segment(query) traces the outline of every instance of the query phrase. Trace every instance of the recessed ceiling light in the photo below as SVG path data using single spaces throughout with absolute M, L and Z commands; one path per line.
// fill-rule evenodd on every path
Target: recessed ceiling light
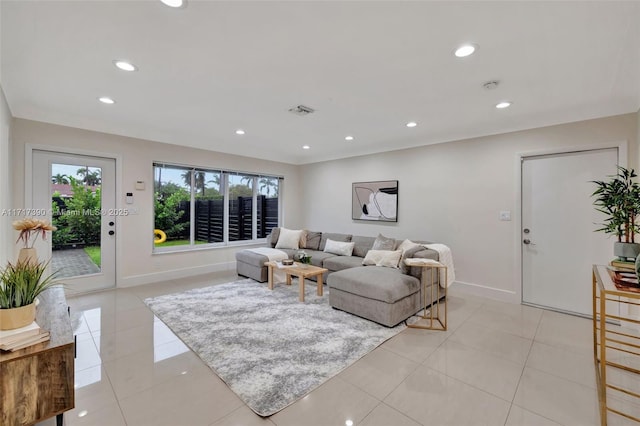
M 185 5 L 185 1 L 183 0 L 161 0 L 162 3 L 170 7 L 175 8 L 179 8 L 184 6 Z
M 129 62 L 122 60 L 114 60 L 113 62 L 115 66 L 121 70 L 125 71 L 129 71 L 129 72 L 138 70 L 137 69 L 137 67 Z
M 241 129 L 239 129 L 234 132 L 238 135 L 244 135 L 245 133 L 245 131 Z
M 301 147 L 303 148 L 301 149 L 309 150 L 310 148 L 310 146 L 309 145 L 305 145 Z
M 512 102 L 508 101 L 502 101 L 495 105 L 496 108 L 501 109 L 507 108 L 511 106 L 512 104 Z
M 408 122 L 406 125 L 406 127 L 412 128 L 417 126 L 417 123 L 412 121 L 413 122 Z
M 460 46 L 455 50 L 455 56 L 460 58 L 469 56 L 475 52 L 477 50 L 478 46 L 473 44 L 464 44 Z
M 352 136 L 347 136 L 346 135 L 345 140 L 350 141 L 354 140 L 354 137 Z
M 114 104 L 115 102 L 112 98 L 108 97 L 102 97 L 98 98 L 99 101 L 105 104 Z

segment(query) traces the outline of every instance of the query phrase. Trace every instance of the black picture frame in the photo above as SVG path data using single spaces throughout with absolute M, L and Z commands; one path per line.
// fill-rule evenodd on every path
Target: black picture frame
M 398 180 L 387 180 L 385 181 L 357 182 L 352 183 L 352 220 L 387 222 L 398 222 Z

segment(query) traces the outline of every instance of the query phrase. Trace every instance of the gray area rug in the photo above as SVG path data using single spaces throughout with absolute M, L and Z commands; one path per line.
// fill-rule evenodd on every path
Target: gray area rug
M 206 363 L 210 366 L 251 409 L 261 416 L 270 416 L 299 399 L 404 329 L 404 325 L 389 328 L 329 307 L 327 290 L 322 298 L 315 294 L 316 286 L 307 282 L 304 303 L 298 302 L 297 280 L 290 287 L 280 283 L 271 291 L 263 284 L 247 279 L 148 299 L 144 302 L 169 327 Z

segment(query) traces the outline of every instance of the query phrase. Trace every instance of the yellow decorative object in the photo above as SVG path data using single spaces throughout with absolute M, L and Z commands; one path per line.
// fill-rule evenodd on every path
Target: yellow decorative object
M 166 241 L 167 237 L 165 233 L 161 230 L 157 229 L 154 229 L 154 243 L 156 244 L 160 244 Z

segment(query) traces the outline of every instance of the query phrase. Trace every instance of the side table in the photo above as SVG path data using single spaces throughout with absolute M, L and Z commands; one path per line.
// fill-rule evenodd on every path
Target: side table
M 447 283 L 448 275 L 448 270 L 446 266 L 441 263 L 431 259 L 413 258 L 404 260 L 408 266 L 418 266 L 422 268 L 421 280 L 422 292 L 422 315 L 418 315 L 423 319 L 429 320 L 429 325 L 417 324 L 408 324 L 407 327 L 442 331 L 447 331 L 447 285 L 444 286 L 444 303 L 441 303 L 441 299 L 439 296 L 439 282 Z M 426 289 L 431 283 L 429 293 Z M 432 284 L 436 282 L 436 277 L 439 279 L 437 284 Z M 431 296 L 428 302 L 427 293 Z M 442 304 L 442 318 L 440 305 Z

